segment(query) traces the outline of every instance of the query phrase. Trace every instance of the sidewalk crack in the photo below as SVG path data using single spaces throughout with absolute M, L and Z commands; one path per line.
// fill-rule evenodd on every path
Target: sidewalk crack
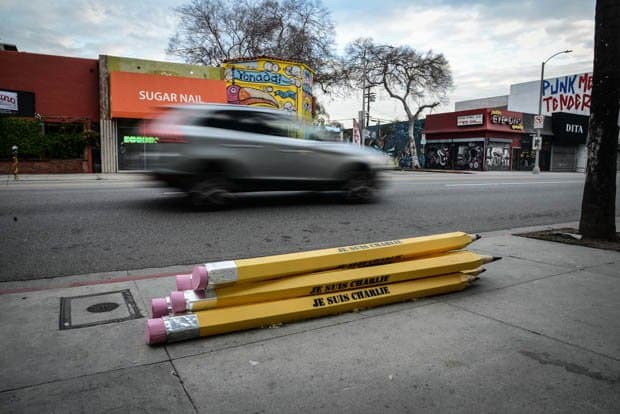
M 173 369 L 173 375 L 178 378 L 179 383 L 181 386 L 185 394 L 188 399 L 194 410 L 194 412 L 198 414 L 199 412 L 194 401 L 186 387 L 184 382 L 179 373 L 176 366 L 175 366 L 174 362 L 169 353 L 168 348 L 166 345 L 164 348 L 169 362 Z

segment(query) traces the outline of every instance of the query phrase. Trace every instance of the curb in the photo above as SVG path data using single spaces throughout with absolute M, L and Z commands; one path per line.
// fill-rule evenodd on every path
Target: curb
M 21 281 L 10 281 L 0 282 L 0 295 L 15 293 L 68 288 L 83 286 L 104 284 L 170 277 L 180 274 L 192 273 L 193 265 L 187 264 L 185 265 L 174 265 L 166 267 L 138 269 L 115 271 L 107 271 L 87 274 L 69 275 Z M 484 238 L 511 236 L 517 233 L 547 230 L 565 227 L 577 226 L 579 222 L 569 222 L 565 223 L 557 223 L 497 230 L 485 232 L 477 232 Z M 620 217 L 616 217 L 616 221 L 620 222 Z

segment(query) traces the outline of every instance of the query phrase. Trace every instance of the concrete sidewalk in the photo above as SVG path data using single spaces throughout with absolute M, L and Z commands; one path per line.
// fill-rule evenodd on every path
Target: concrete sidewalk
M 176 286 L 173 277 L 140 278 L 67 288 L 55 288 L 0 295 L 0 310 L 2 317 L 0 392 L 0 412 L 191 412 L 210 413 L 241 412 L 344 412 L 348 413 L 407 412 L 618 412 L 620 401 L 620 253 L 522 238 L 507 231 L 486 234 L 468 249 L 505 258 L 489 265 L 477 284 L 460 293 L 392 305 L 359 312 L 156 347 L 145 346 L 143 334 L 151 298 L 165 295 Z
M 34 182 L 39 183 L 68 182 L 81 182 L 104 181 L 112 181 L 116 182 L 123 181 L 146 181 L 151 179 L 145 172 L 124 172 L 122 173 L 104 173 L 82 174 L 78 173 L 72 174 L 19 174 L 16 181 L 13 175 L 0 174 L 0 185 L 6 184 L 9 185 L 22 184 Z

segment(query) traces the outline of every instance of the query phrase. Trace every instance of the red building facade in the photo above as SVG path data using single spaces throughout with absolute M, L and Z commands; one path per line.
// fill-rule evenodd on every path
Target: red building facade
M 521 164 L 521 140 L 524 134 L 523 113 L 504 110 L 487 108 L 431 115 L 427 116 L 424 131 L 426 142 L 424 148 L 424 152 L 427 168 L 474 170 L 507 170 L 518 169 Z
M 98 60 L 28 53 L 12 51 L 0 51 L 0 90 L 18 92 L 29 92 L 34 94 L 34 111 L 45 122 L 82 122 L 89 125 L 98 122 L 99 114 Z

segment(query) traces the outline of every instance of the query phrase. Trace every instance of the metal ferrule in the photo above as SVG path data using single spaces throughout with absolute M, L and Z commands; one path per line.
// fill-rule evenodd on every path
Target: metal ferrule
M 202 300 L 206 297 L 204 291 L 200 291 L 186 290 L 188 291 L 183 291 L 184 296 L 187 303 L 196 302 L 194 301 Z
M 236 282 L 238 279 L 237 264 L 233 261 L 222 261 L 220 262 L 206 263 L 205 266 L 207 270 L 208 274 L 209 285 L 216 285 L 232 283 Z
M 166 331 L 166 337 L 168 342 L 173 342 L 196 338 L 200 336 L 199 326 L 197 316 L 192 314 L 164 317 L 163 319 Z
M 187 310 L 191 312 L 192 311 L 198 311 L 213 308 L 217 306 L 217 295 L 214 288 L 209 287 L 198 294 L 194 294 L 194 298 L 190 299 L 186 293 Z M 195 293 L 193 290 L 191 293 Z

